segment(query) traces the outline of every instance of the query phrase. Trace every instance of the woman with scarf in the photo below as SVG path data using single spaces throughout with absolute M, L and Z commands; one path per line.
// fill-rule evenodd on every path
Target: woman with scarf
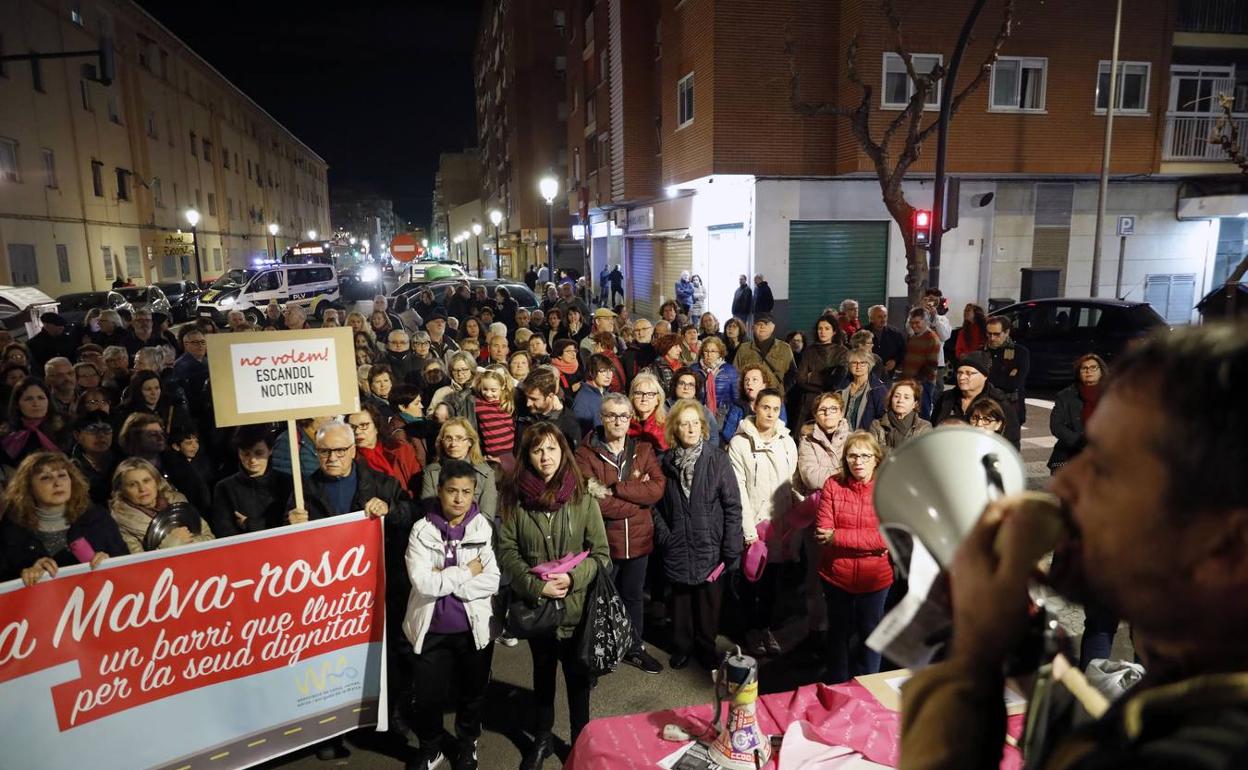
M 844 415 L 844 400 L 839 392 L 826 392 L 817 396 L 812 405 L 813 422 L 808 432 L 804 431 L 798 443 L 797 467 L 799 487 L 803 494 L 815 494 L 819 492 L 828 478 L 840 471 L 843 466 L 843 452 L 846 439 L 852 431 Z
M 436 460 L 427 466 L 424 471 L 419 499 L 427 504 L 437 497 L 437 486 L 442 464 L 449 461 L 462 461 L 470 463 L 478 475 L 474 494 L 474 498 L 480 511 L 492 521 L 496 520 L 498 509 L 498 491 L 494 469 L 485 460 L 482 454 L 478 434 L 468 420 L 462 417 L 453 417 L 442 423 L 436 439 Z
M 140 371 L 133 374 L 123 400 L 113 415 L 115 430 L 133 413 L 144 413 L 156 416 L 168 435 L 193 430 L 193 423 L 190 415 L 185 408 L 178 405 L 164 393 L 159 374 L 153 371 Z
M 753 415 L 755 402 L 759 394 L 765 389 L 782 390 L 770 368 L 760 363 L 753 363 L 740 368 L 740 380 L 738 386 L 740 397 L 730 405 L 725 417 L 721 434 L 724 444 L 729 443 L 736 434 L 739 423 L 744 419 Z M 787 412 L 782 405 L 780 420 L 787 423 Z
M 629 398 L 634 408 L 634 416 L 630 424 L 628 436 L 632 438 L 650 442 L 657 453 L 668 449 L 666 430 L 666 421 L 665 394 L 657 377 L 649 372 L 641 372 L 634 377 L 629 390 Z
M 371 469 L 381 474 L 395 479 L 403 490 L 414 497 L 420 488 L 420 462 L 411 446 L 405 441 L 396 440 L 389 429 L 387 418 L 372 404 L 363 404 L 360 411 L 348 415 L 346 421 L 354 432 L 357 457 Z
M 472 355 L 463 351 L 456 351 L 448 358 L 448 364 L 450 371 L 450 382 L 435 392 L 427 406 L 427 412 L 431 414 L 437 409 L 438 405 L 455 395 L 470 388 L 477 370 L 477 362 Z
M 744 323 L 740 320 L 736 318 L 730 318 L 725 322 L 723 336 L 727 350 L 727 355 L 724 357 L 729 361 L 734 361 L 738 347 L 749 339 L 748 331 Z
M 706 404 L 715 418 L 717 424 L 722 425 L 729 408 L 738 397 L 739 376 L 737 370 L 726 358 L 727 349 L 721 337 L 714 335 L 703 338 L 701 346 L 699 361 L 691 366 L 692 370 L 704 378 L 706 383 Z
M 682 357 L 684 352 L 681 336 L 673 333 L 660 336 L 655 342 L 655 348 L 657 356 L 651 368 L 664 391 L 670 389 L 673 373 L 686 365 Z
M 59 567 L 88 562 L 94 568 L 109 556 L 121 556 L 129 553 L 116 524 L 104 509 L 90 501 L 86 477 L 63 454 L 41 451 L 26 457 L 4 489 L 3 516 L 0 520 L 0 581 L 21 578 L 28 587 L 46 575 L 54 578 Z
M 922 393 L 922 387 L 913 378 L 896 381 L 891 387 L 886 398 L 886 410 L 884 415 L 873 422 L 869 430 L 886 453 L 899 447 L 907 441 L 931 430 L 933 425 L 919 416 L 918 408 Z
M 580 360 L 578 343 L 571 339 L 562 337 L 554 341 L 551 350 L 551 363 L 559 373 L 559 379 L 563 394 L 563 399 L 565 403 L 571 404 L 581 387 L 584 380 L 584 372 Z
M 714 447 L 720 447 L 720 426 L 714 414 L 706 403 L 706 384 L 704 378 L 691 367 L 685 367 L 674 372 L 673 379 L 667 393 L 665 408 L 669 409 L 678 401 L 682 399 L 691 399 L 703 404 L 705 414 L 711 433 L 709 440 Z
M 592 683 L 578 659 L 574 635 L 581 619 L 586 593 L 598 573 L 610 569 L 610 552 L 598 501 L 589 494 L 566 440 L 555 423 L 543 421 L 532 424 L 524 433 L 519 446 L 516 465 L 502 486 L 501 524 L 498 534 L 498 558 L 505 580 L 510 580 L 512 596 L 534 602 L 562 600 L 563 612 L 556 629 L 549 635 L 529 639 L 536 706 L 535 744 L 525 755 L 522 768 L 540 768 L 553 751 L 552 736 L 557 666 L 562 665 L 567 692 L 571 732 L 569 744 L 573 744 L 589 720 Z M 586 557 L 569 570 L 540 577 L 532 570 L 542 564 L 583 553 Z
M 159 419 L 151 414 L 135 413 L 126 419 L 118 434 L 118 445 L 126 457 L 144 460 L 161 474 L 176 491 L 198 511 L 206 513 L 210 510 L 210 491 L 205 481 L 182 454 L 167 447 L 167 435 Z
M 14 388 L 9 402 L 8 417 L 4 425 L 0 427 L 4 434 L 0 441 L 0 464 L 15 468 L 30 454 L 40 451 L 63 452 L 68 444 L 68 436 L 64 419 L 58 412 L 53 400 L 53 394 L 42 380 L 27 376 Z
M 187 498 L 175 489 L 152 464 L 142 459 L 132 457 L 121 462 L 113 474 L 113 492 L 109 506 L 110 512 L 130 553 L 142 553 L 144 538 L 153 519 L 174 505 L 188 503 Z M 207 542 L 215 538 L 207 522 L 201 522 L 200 531 L 197 535 L 184 526 L 175 528 L 168 532 L 158 545 L 157 549 L 167 549 L 198 542 Z M 135 415 L 136 420 L 143 415 Z
M 578 346 L 582 340 L 589 335 L 590 330 L 584 321 L 584 317 L 580 308 L 577 304 L 569 302 L 565 310 L 565 320 L 559 336 L 573 340 Z
M 1099 402 L 1104 379 L 1109 371 L 1103 359 L 1095 354 L 1085 354 L 1077 359 L 1074 366 L 1076 382 L 1058 393 L 1050 417 L 1050 431 L 1057 440 L 1048 463 L 1049 470 L 1054 473 L 1081 452 L 1086 442 L 1086 427 L 1088 420 Z
M 691 400 L 682 400 L 673 405 L 665 428 L 672 450 L 662 457 L 661 465 L 667 485 L 654 515 L 654 540 L 670 590 L 668 608 L 672 630 L 672 653 L 669 664 L 673 669 L 686 668 L 692 655 L 702 667 L 714 671 L 720 662 L 715 642 L 718 633 L 724 574 L 736 570 L 742 553 L 741 502 L 737 482 L 726 454 L 712 449 L 707 441 L 710 431 L 700 404 Z
M 869 350 L 853 349 L 846 354 L 846 362 L 850 379 L 840 392 L 844 400 L 846 417 L 854 430 L 866 430 L 884 414 L 887 388 L 883 381 L 872 376 L 871 370 L 875 362 L 873 355 Z
M 811 414 L 814 407 L 814 400 L 822 394 L 836 389 L 846 375 L 846 350 L 836 317 L 826 313 L 816 321 L 811 341 L 803 350 L 797 372 L 795 391 L 801 396 L 796 413 L 799 419 Z

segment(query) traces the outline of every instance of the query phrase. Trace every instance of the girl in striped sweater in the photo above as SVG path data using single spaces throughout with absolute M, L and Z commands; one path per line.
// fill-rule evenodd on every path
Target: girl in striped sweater
M 474 410 L 482 445 L 482 449 L 487 461 L 497 463 L 508 471 L 514 463 L 513 454 L 515 439 L 514 401 L 512 390 L 503 374 L 492 369 L 487 369 L 479 374 L 474 385 Z

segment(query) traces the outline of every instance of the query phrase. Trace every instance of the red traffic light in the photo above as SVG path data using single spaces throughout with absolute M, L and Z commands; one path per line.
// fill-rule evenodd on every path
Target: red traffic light
M 913 216 L 913 221 L 914 241 L 917 246 L 925 246 L 929 244 L 931 239 L 931 231 L 932 215 L 930 210 L 919 210 L 915 209 Z

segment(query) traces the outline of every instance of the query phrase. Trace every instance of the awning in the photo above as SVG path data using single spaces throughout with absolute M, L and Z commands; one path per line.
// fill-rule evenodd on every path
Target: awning
M 1241 216 L 1248 217 L 1248 195 L 1215 195 L 1179 199 L 1176 214 L 1178 220 L 1194 220 Z

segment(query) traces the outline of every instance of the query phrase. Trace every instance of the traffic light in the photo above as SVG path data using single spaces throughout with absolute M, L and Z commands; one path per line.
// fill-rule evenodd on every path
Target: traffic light
M 914 241 L 916 246 L 925 247 L 930 244 L 932 223 L 932 212 L 929 210 L 915 209 L 913 215 L 913 221 Z

